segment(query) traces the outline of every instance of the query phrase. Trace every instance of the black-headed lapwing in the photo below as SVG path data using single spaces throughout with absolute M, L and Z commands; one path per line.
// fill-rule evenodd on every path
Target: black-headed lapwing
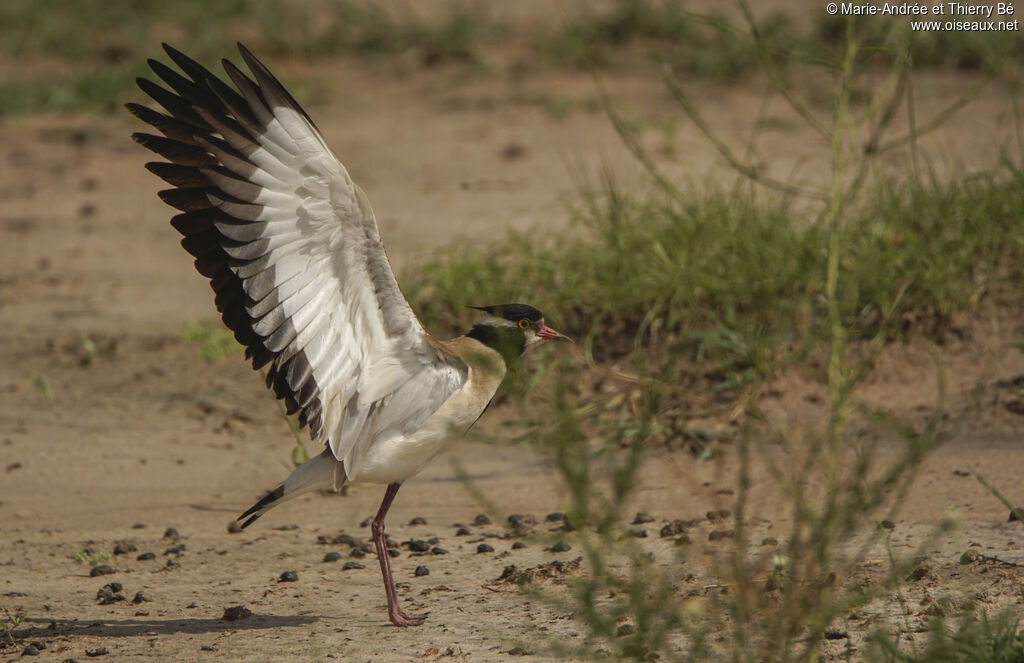
M 399 626 L 420 625 L 426 616 L 407 613 L 399 606 L 384 536 L 384 518 L 402 482 L 416 474 L 458 434 L 468 430 L 488 406 L 505 374 L 507 365 L 536 342 L 569 339 L 547 326 L 540 311 L 523 303 L 478 307 L 486 314 L 469 332 L 446 343 L 427 333 L 402 295 L 384 250 L 370 205 L 304 110 L 260 61 L 238 44 L 252 79 L 226 59 L 222 64 L 234 87 L 175 49 L 163 47 L 184 75 L 153 59 L 148 63 L 167 88 L 143 78 L 137 84 L 167 111 L 163 113 L 131 102 L 126 108 L 163 135 L 136 133 L 132 138 L 168 161 L 149 163 L 145 167 L 175 187 L 158 195 L 181 212 L 171 220 L 200 273 L 211 280 L 216 306 L 257 370 L 267 366 L 266 382 L 325 450 L 297 468 L 283 483 L 239 517 L 246 527 L 272 507 L 300 494 L 317 489 L 338 489 L 345 483 L 372 482 L 388 486 L 371 528 L 386 589 L 390 621 Z

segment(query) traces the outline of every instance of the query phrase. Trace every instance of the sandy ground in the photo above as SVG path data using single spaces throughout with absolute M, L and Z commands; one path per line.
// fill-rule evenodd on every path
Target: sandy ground
M 213 317 L 212 297 L 167 222 L 171 212 L 154 196 L 161 184 L 141 167 L 149 156 L 127 138 L 138 126 L 124 113 L 108 117 L 5 118 L 0 126 L 0 364 L 0 531 L 0 607 L 27 615 L 15 646 L 0 641 L 0 655 L 14 661 L 28 642 L 44 642 L 43 660 L 86 659 L 106 649 L 108 659 L 281 661 L 286 660 L 545 660 L 549 639 L 581 643 L 586 631 L 568 609 L 529 598 L 497 580 L 508 564 L 521 568 L 578 558 L 578 551 L 550 552 L 545 515 L 565 508 L 565 496 L 550 462 L 525 446 L 465 442 L 404 487 L 391 513 L 389 532 L 395 541 L 432 540 L 447 553 L 416 555 L 405 545 L 393 562 L 407 608 L 430 610 L 430 620 L 417 630 L 389 626 L 375 557 L 331 540 L 344 531 L 364 544 L 370 532 L 359 523 L 375 511 L 383 489 L 357 486 L 347 497 L 308 496 L 273 512 L 243 534 L 228 534 L 228 521 L 286 474 L 292 440 L 263 384 L 239 356 L 208 363 L 180 336 L 189 323 Z M 565 227 L 576 183 L 607 164 L 634 187 L 641 177 L 602 113 L 594 111 L 594 83 L 584 74 L 542 71 L 523 78 L 465 76 L 445 68 L 398 78 L 343 59 L 328 66 L 281 62 L 278 74 L 311 82 L 325 100 L 310 109 L 329 141 L 371 198 L 398 272 L 459 237 L 475 242 L 498 238 L 505 229 Z M 1024 528 L 965 471 L 980 471 L 1017 503 L 1024 502 L 1021 401 L 1024 356 L 1010 345 L 1021 319 L 998 306 L 965 324 L 971 335 L 940 350 L 949 370 L 948 403 L 955 414 L 977 385 L 982 402 L 965 417 L 949 423 L 944 445 L 928 458 L 913 488 L 893 515 L 897 550 L 914 551 L 952 507 L 962 527 L 929 546 L 930 575 L 908 589 L 912 624 L 923 624 L 925 605 L 940 595 L 972 592 L 984 607 L 1013 604 L 1024 561 Z M 635 507 L 656 517 L 642 543 L 669 575 L 678 572 L 677 546 L 657 533 L 667 521 L 701 519 L 710 509 L 729 508 L 735 472 L 728 449 L 719 462 L 698 464 L 685 452 L 662 451 L 645 465 Z M 672 176 L 698 182 L 724 168 L 693 125 L 681 119 L 658 80 L 616 76 L 607 82 L 618 103 L 645 128 L 643 136 Z M 997 88 L 921 145 L 925 157 L 942 168 L 965 173 L 990 161 L 1013 135 L 1005 101 Z M 936 382 L 925 352 L 893 346 L 863 396 L 912 416 L 933 406 Z M 699 84 L 692 90 L 722 135 L 741 148 L 753 130 L 766 86 L 754 82 L 738 88 Z M 796 128 L 765 131 L 758 149 L 779 177 L 812 183 L 827 163 L 822 145 Z M 810 377 L 787 376 L 767 399 L 781 426 L 799 427 L 821 401 L 821 385 Z M 456 478 L 451 459 L 456 458 L 500 511 L 534 515 L 540 522 L 518 550 L 497 513 L 493 525 L 472 524 L 482 508 Z M 766 470 L 760 468 L 753 528 L 758 538 L 786 531 L 789 518 Z M 921 118 L 937 110 L 964 81 L 944 76 L 922 82 L 916 103 Z M 114 574 L 95 577 L 74 556 L 85 549 L 108 554 Z M 704 543 L 716 524 L 708 520 L 691 528 L 702 558 L 713 558 L 728 542 Z M 886 618 L 882 607 L 841 624 L 856 639 Z M 684 590 L 714 585 L 713 565 L 703 564 Z M 126 600 L 102 605 L 96 592 L 115 581 Z M 778 100 L 767 109 L 771 127 L 791 127 Z M 234 622 L 223 619 L 225 608 L 244 604 L 254 615 Z M 992 560 L 961 566 L 956 561 L 971 546 Z M 862 572 L 885 566 L 885 551 L 874 547 Z M 296 582 L 279 582 L 286 570 L 298 573 Z M 321 561 L 331 550 L 342 554 L 338 562 Z M 484 427 L 500 438 L 504 432 L 492 421 Z M 544 581 L 556 595 L 565 585 Z M 907 154 L 888 157 L 899 168 Z M 82 339 L 96 344 L 91 359 Z M 344 571 L 346 560 L 366 565 Z

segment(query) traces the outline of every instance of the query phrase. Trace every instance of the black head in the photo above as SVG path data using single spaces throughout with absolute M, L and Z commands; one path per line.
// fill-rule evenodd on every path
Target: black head
M 483 319 L 477 322 L 467 335 L 498 351 L 507 362 L 522 354 L 530 345 L 547 340 L 571 341 L 568 337 L 545 325 L 542 312 L 530 305 L 514 303 L 488 306 L 472 306 L 468 307 L 488 313 Z

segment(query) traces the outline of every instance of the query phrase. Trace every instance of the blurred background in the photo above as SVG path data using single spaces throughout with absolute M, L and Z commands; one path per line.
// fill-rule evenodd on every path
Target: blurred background
M 135 520 L 185 523 L 197 541 L 220 547 L 227 517 L 307 453 L 308 440 L 282 415 L 216 317 L 207 284 L 192 271 L 144 164 L 152 156 L 129 139 L 141 126 L 122 105 L 146 100 L 134 84 L 167 42 L 217 72 L 240 40 L 270 67 L 305 108 L 371 201 L 400 284 L 424 323 L 440 335 L 461 333 L 472 321 L 464 306 L 523 300 L 544 309 L 549 324 L 579 339 L 574 351 L 548 347 L 513 374 L 474 439 L 402 493 L 432 520 L 468 519 L 481 508 L 562 512 L 567 525 L 529 540 L 538 563 L 562 543 L 582 552 L 586 574 L 551 588 L 542 639 L 480 583 L 496 571 L 466 556 L 444 568 L 461 595 L 500 602 L 478 616 L 487 634 L 456 643 L 486 661 L 498 630 L 532 643 L 517 655 L 729 660 L 1018 660 L 1024 641 L 1010 614 L 1022 601 L 1013 588 L 1024 541 L 1007 514 L 1020 495 L 1024 370 L 1021 278 L 1024 261 L 1024 132 L 1020 99 L 1024 45 L 1019 30 L 914 30 L 908 17 L 831 15 L 817 2 L 536 1 L 182 0 L 5 0 L 0 6 L 0 339 L 0 446 L 7 461 L 0 485 L 0 527 L 38 543 L 33 552 L 1 543 L 18 579 L 44 588 L 0 601 L 16 617 L 54 610 L 60 620 L 106 619 L 67 575 L 86 542 L 152 536 L 129 531 Z M 312 568 L 303 534 L 274 533 L 261 554 L 232 545 L 231 564 L 208 557 L 186 568 L 198 590 L 154 580 L 169 621 L 185 619 L 176 602 L 220 605 L 209 578 L 244 571 L 255 588 L 265 559 L 292 554 Z M 304 502 L 310 529 L 354 527 L 380 496 L 367 488 L 339 506 L 317 495 Z M 293 646 L 308 632 L 253 649 L 225 635 L 222 646 L 240 659 Z M 136 654 L 137 641 L 112 628 L 100 634 L 121 654 Z M 189 647 L 173 623 L 161 640 L 169 658 Z M 271 597 L 265 611 L 297 610 Z M 349 653 L 380 655 L 365 641 Z M 330 604 L 355 620 L 359 607 Z

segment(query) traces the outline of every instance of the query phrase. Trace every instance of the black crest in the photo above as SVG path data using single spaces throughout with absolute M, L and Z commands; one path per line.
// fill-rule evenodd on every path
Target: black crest
M 523 319 L 526 319 L 533 323 L 539 322 L 543 318 L 543 314 L 539 310 L 532 306 L 524 304 L 515 303 L 511 304 L 506 304 L 480 307 L 476 306 L 470 306 L 468 307 L 485 312 L 493 316 L 516 322 Z

